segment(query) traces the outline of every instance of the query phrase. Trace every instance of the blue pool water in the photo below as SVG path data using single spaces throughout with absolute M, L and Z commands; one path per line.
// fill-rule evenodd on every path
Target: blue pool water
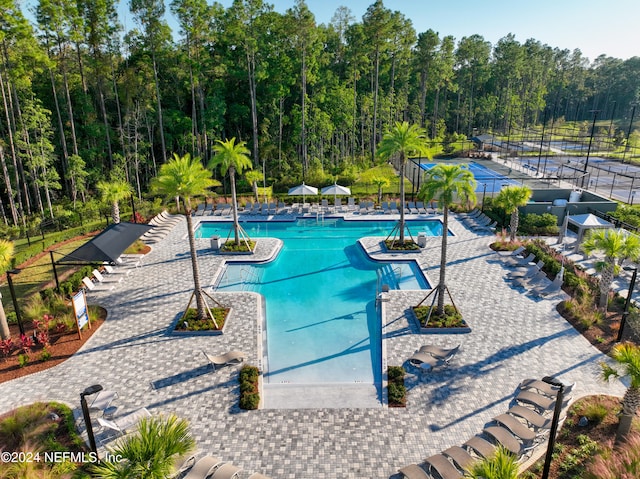
M 223 291 L 254 291 L 264 295 L 266 307 L 267 360 L 265 364 L 265 380 L 270 383 L 334 383 L 338 382 L 379 383 L 381 376 L 381 328 L 375 302 L 376 292 L 382 284 L 388 284 L 391 289 L 427 289 L 429 285 L 415 262 L 382 263 L 371 261 L 356 241 L 363 236 L 387 236 L 396 223 L 392 221 L 344 221 L 340 219 L 329 219 L 319 223 L 314 218 L 290 222 L 246 222 L 242 226 L 251 238 L 272 237 L 283 239 L 283 248 L 274 262 L 258 265 L 242 264 L 228 265 L 216 288 Z M 230 223 L 202 223 L 196 234 L 200 237 L 220 236 L 226 238 L 231 227 Z M 407 222 L 414 236 L 423 231 L 430 235 L 441 235 L 443 225 L 438 221 Z

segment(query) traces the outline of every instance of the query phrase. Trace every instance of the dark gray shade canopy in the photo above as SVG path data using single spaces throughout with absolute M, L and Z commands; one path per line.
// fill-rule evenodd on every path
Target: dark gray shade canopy
M 144 233 L 153 228 L 151 225 L 126 222 L 121 222 L 109 226 L 103 231 L 92 239 L 72 252 L 56 262 L 59 263 L 80 263 L 105 262 L 114 263 L 127 248 Z

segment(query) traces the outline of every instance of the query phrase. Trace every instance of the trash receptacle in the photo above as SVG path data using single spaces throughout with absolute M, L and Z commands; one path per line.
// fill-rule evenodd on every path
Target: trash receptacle
M 426 232 L 419 232 L 417 240 L 418 246 L 422 248 L 426 247 L 427 243 L 427 237 Z
M 211 248 L 212 250 L 217 251 L 220 249 L 221 245 L 221 241 L 219 236 L 215 235 L 211 237 Z

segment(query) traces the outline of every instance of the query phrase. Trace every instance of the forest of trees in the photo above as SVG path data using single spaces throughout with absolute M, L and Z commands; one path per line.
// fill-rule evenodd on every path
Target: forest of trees
M 235 0 L 230 8 L 200 0 L 128 0 L 137 27 L 124 33 L 117 17 L 116 0 L 35 0 L 32 25 L 17 0 L 0 0 L 0 161 L 1 165 L 0 206 L 5 224 L 17 225 L 27 216 L 51 217 L 53 203 L 65 199 L 74 205 L 87 198 L 101 179 L 122 178 L 131 184 L 138 198 L 146 192 L 149 181 L 172 153 L 199 155 L 207 165 L 216 140 L 234 137 L 247 142 L 255 169 L 265 171 L 269 184 L 296 182 L 318 171 L 344 174 L 370 161 L 385 130 L 398 120 L 423 125 L 432 139 L 445 142 L 480 131 L 502 130 L 510 126 L 526 127 L 545 121 L 590 121 L 594 109 L 600 110 L 600 119 L 628 118 L 640 92 L 640 56 L 625 60 L 602 56 L 591 63 L 578 51 L 561 50 L 531 39 L 521 44 L 510 34 L 492 45 L 478 34 L 458 39 L 431 31 L 415 32 L 410 18 L 386 8 L 382 0 L 376 0 L 359 20 L 345 7 L 338 8 L 329 25 L 318 24 L 303 0 L 281 15 L 263 0 Z M 179 32 L 172 32 L 164 16 L 168 7 L 179 23 Z

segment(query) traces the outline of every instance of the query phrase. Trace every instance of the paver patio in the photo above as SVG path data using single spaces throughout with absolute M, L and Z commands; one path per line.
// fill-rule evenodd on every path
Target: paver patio
M 521 379 L 554 375 L 568 383 L 578 382 L 573 397 L 596 393 L 623 395 L 625 386 L 618 382 L 607 384 L 599 381 L 600 361 L 607 359 L 556 313 L 557 298 L 536 301 L 509 287 L 503 278 L 506 271 L 488 245 L 493 237 L 469 232 L 452 217 L 450 228 L 457 234 L 449 240 L 447 283 L 457 305 L 474 331 L 465 335 L 419 335 L 413 321 L 407 319 L 407 310 L 425 296 L 426 292 L 392 291 L 382 323 L 386 365 L 401 365 L 422 344 L 431 342 L 446 346 L 462 345 L 450 368 L 420 377 L 408 366 L 408 404 L 407 408 L 321 409 L 263 409 L 249 412 L 238 409 L 238 367 L 226 367 L 213 372 L 201 351 L 219 354 L 233 349 L 246 352 L 249 364 L 261 364 L 261 297 L 254 293 L 215 293 L 218 300 L 232 305 L 232 316 L 223 336 L 174 336 L 169 329 L 189 299 L 193 282 L 184 220 L 174 229 L 114 291 L 89 295 L 89 300 L 103 305 L 110 312 L 107 321 L 78 354 L 57 367 L 0 385 L 0 413 L 34 401 L 53 400 L 66 402 L 75 409 L 80 427 L 79 392 L 96 383 L 119 393 L 117 416 L 143 406 L 153 414 L 174 413 L 189 420 L 200 453 L 211 453 L 246 470 L 245 476 L 256 470 L 275 479 L 387 478 L 396 474 L 398 468 L 461 443 L 480 431 L 490 419 L 506 410 Z M 224 258 L 211 252 L 208 239 L 197 240 L 202 284 L 208 286 L 214 284 Z M 441 238 L 432 237 L 417 259 L 433 285 L 437 284 Z M 279 249 L 278 239 L 258 239 L 259 254 L 267 258 Z M 380 238 L 365 238 L 360 242 L 376 260 L 386 257 L 379 249 Z

